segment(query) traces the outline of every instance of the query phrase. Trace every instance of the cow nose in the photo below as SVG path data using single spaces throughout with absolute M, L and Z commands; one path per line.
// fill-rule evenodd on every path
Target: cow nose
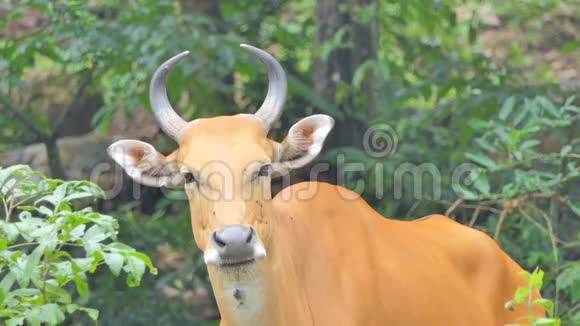
M 225 262 L 240 262 L 253 259 L 254 255 L 254 245 L 256 242 L 256 233 L 253 227 L 237 224 L 233 225 L 229 225 L 213 233 L 212 237 L 212 241 L 219 254 L 221 259 Z

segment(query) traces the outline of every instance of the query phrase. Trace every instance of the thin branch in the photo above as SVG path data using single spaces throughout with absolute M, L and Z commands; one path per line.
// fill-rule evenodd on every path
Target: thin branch
M 406 214 L 405 216 L 408 217 L 412 214 L 411 213 L 415 211 L 417 207 L 421 204 L 421 201 L 419 200 L 415 202 Z
M 9 211 L 8 212 L 8 207 L 7 200 L 6 202 L 4 195 L 2 198 L 2 201 L 4 209 L 6 215 L 5 218 L 5 222 L 9 222 L 10 220 L 10 216 L 8 215 Z M 1 186 L 0 189 L 1 191 Z
M 478 209 L 489 211 L 496 214 L 500 214 L 501 210 L 488 206 L 484 205 L 485 201 L 480 204 L 472 204 L 474 205 L 468 204 L 462 204 L 461 207 L 465 208 L 474 209 Z M 441 200 L 437 202 L 443 204 L 448 205 L 452 205 L 453 203 L 449 201 Z M 493 201 L 490 201 L 486 203 L 490 203 Z
M 541 230 L 547 234 L 552 237 L 553 236 L 556 242 L 560 243 L 565 245 L 567 243 L 554 235 L 550 233 L 549 229 L 548 229 L 542 225 L 526 212 L 522 208 L 518 208 L 518 210 L 523 217 L 525 218 Z
M 556 241 L 556 237 L 554 233 L 550 217 L 542 210 L 537 207 L 532 203 L 526 203 L 526 206 L 531 208 L 543 217 L 545 221 L 548 228 L 548 234 L 550 238 L 554 257 L 554 274 L 557 275 L 559 271 L 558 256 L 558 251 Z M 555 298 L 554 303 L 554 315 L 557 315 L 558 307 L 559 294 L 559 290 L 556 286 Z
M 477 219 L 482 208 L 481 206 L 477 206 L 475 210 L 469 223 L 469 226 L 472 227 L 473 227 Z
M 29 242 L 25 243 L 22 243 L 13 245 L 6 248 L 8 250 L 12 250 L 17 248 L 22 247 L 33 245 L 37 245 L 40 243 L 36 242 Z
M 486 210 L 496 214 L 500 214 L 501 212 L 501 210 L 491 207 L 487 206 L 475 205 L 462 205 L 462 207 L 474 209 L 478 209 L 478 208 L 482 210 Z
M 40 137 L 36 136 L 31 138 L 27 138 L 12 136 L 8 136 L 0 135 L 0 142 L 8 143 L 13 144 L 18 144 L 24 146 L 40 142 L 43 140 Z
M 494 237 L 495 241 L 499 243 L 499 237 L 501 230 L 503 224 L 507 216 L 511 210 L 512 209 L 504 208 L 501 212 L 500 214 L 498 223 L 495 230 Z
M 445 216 L 449 216 L 463 201 L 464 199 L 461 197 L 460 197 L 446 210 L 445 215 Z

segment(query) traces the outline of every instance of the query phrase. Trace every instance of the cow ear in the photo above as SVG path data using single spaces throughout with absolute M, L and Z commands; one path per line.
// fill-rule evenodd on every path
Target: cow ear
M 273 168 L 274 172 L 278 175 L 283 175 L 294 169 L 299 168 L 311 162 L 320 152 L 327 136 L 334 125 L 334 119 L 329 116 L 320 114 L 311 116 L 303 119 L 292 126 L 283 142 L 277 146 L 277 151 Z
M 110 145 L 107 151 L 113 160 L 122 167 L 129 176 L 134 180 L 142 184 L 153 187 L 162 187 L 162 186 L 174 188 L 183 186 L 184 181 L 179 169 L 177 162 L 168 157 L 164 156 L 155 150 L 153 146 L 145 142 L 134 140 L 121 140 Z

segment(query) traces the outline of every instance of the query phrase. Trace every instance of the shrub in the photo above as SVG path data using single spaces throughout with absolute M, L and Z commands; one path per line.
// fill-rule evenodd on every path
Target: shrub
M 551 300 L 543 298 L 533 299 L 533 295 L 535 291 L 539 292 L 543 285 L 544 271 L 537 269 L 530 273 L 526 271 L 519 272 L 528 282 L 528 284 L 517 289 L 514 295 L 514 299 L 506 303 L 505 308 L 511 310 L 514 304 L 525 304 L 529 314 L 525 317 L 534 326 L 538 325 L 551 326 L 560 326 L 561 323 L 559 319 L 554 318 L 554 304 Z M 537 305 L 543 307 L 549 318 L 539 318 L 532 315 L 532 308 Z M 520 323 L 515 325 L 508 325 L 511 326 L 521 325 Z
M 157 272 L 149 257 L 122 243 L 115 241 L 119 226 L 115 218 L 101 214 L 85 205 L 102 195 L 102 191 L 94 184 L 84 181 L 64 181 L 47 178 L 25 166 L 20 165 L 0 169 L 0 218 L 0 303 L 0 319 L 7 325 L 54 325 L 63 322 L 67 316 L 81 310 L 96 322 L 99 314 L 97 310 L 78 304 L 89 297 L 88 278 L 100 265 L 106 265 L 116 277 L 123 271 L 127 274 L 126 281 L 130 287 L 138 286 L 147 266 L 152 274 Z

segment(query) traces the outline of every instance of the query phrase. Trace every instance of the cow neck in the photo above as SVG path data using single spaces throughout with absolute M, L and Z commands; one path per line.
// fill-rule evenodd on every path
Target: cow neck
M 273 237 L 266 249 L 268 255 L 256 263 L 256 267 L 252 269 L 241 268 L 234 271 L 225 272 L 214 266 L 208 266 L 208 272 L 222 320 L 222 325 L 232 326 L 239 325 L 283 325 L 288 323 L 290 319 L 303 315 L 304 308 L 308 310 L 306 296 L 298 276 L 295 264 L 287 241 L 280 242 L 275 240 L 283 238 L 277 235 L 281 230 L 273 225 Z

